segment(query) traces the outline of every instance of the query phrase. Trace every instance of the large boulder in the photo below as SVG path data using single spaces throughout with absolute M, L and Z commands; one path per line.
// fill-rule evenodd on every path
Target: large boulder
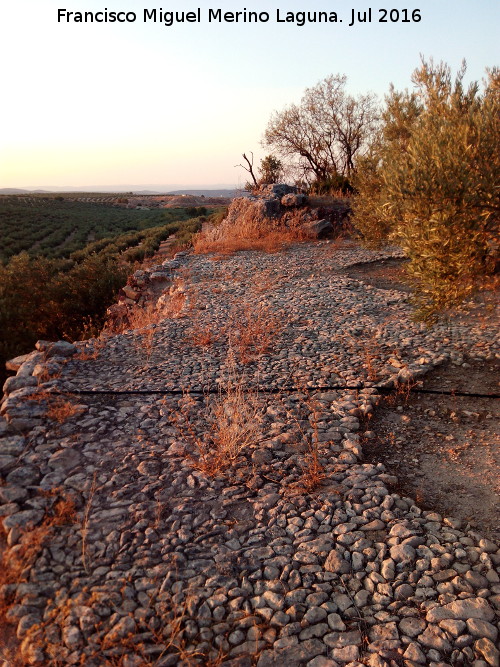
M 260 187 L 256 194 L 257 197 L 276 197 L 280 199 L 285 195 L 292 193 L 297 193 L 297 188 L 286 184 L 265 184 Z
M 267 197 L 269 198 L 261 198 L 251 204 L 255 209 L 257 217 L 266 218 L 272 218 L 280 215 L 281 211 L 281 207 L 280 200 L 277 198 Z
M 66 341 L 60 340 L 55 342 L 42 340 L 38 340 L 35 345 L 35 348 L 39 351 L 44 352 L 47 358 L 55 356 L 64 357 L 71 357 L 78 351 L 75 345 Z
M 16 372 L 19 370 L 23 363 L 27 361 L 31 353 L 27 354 L 21 355 L 12 359 L 8 360 L 5 365 L 7 370 L 10 371 Z
M 301 230 L 305 233 L 306 236 L 317 239 L 326 237 L 333 232 L 333 225 L 329 220 L 323 219 L 321 220 L 313 220 L 305 223 L 301 226 Z
M 203 230 L 205 238 L 209 243 L 218 242 L 228 239 L 245 239 L 258 238 L 264 236 L 269 232 L 284 230 L 301 230 L 305 236 L 313 239 L 327 237 L 334 229 L 332 223 L 325 219 L 318 220 L 318 212 L 310 209 L 306 206 L 308 199 L 306 195 L 299 193 L 295 187 L 284 184 L 263 185 L 251 198 L 245 197 L 234 199 L 229 208 L 226 218 L 216 226 L 206 225 Z
M 308 201 L 308 196 L 302 193 L 288 193 L 281 198 L 281 205 L 288 208 L 298 207 L 305 206 Z

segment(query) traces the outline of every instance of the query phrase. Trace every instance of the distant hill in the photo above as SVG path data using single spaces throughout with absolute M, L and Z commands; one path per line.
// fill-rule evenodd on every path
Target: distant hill
M 69 193 L 90 193 L 94 194 L 105 193 L 132 193 L 136 195 L 161 195 L 169 193 L 180 194 L 202 194 L 206 193 L 206 196 L 228 196 L 227 191 L 239 191 L 234 184 L 222 184 L 218 183 L 213 185 L 197 184 L 191 184 L 187 185 L 180 183 L 175 184 L 137 184 L 89 186 L 45 186 L 41 185 L 18 188 L 0 188 L 0 194 L 9 195 L 42 193 L 46 194 Z
M 55 192 L 48 190 L 39 189 L 33 190 L 14 188 L 0 188 L 0 195 L 20 195 L 27 194 L 54 194 Z
M 131 188 L 125 192 L 117 188 L 113 190 L 95 188 L 93 189 L 82 188 L 72 189 L 68 188 L 52 189 L 32 189 L 10 188 L 0 188 L 0 195 L 22 195 L 47 194 L 54 195 L 59 193 L 79 195 L 78 194 L 92 195 L 107 194 L 127 194 L 131 193 L 135 196 L 148 196 L 171 195 L 179 196 L 183 195 L 201 197 L 234 199 L 234 198 L 249 195 L 245 191 L 234 188 L 220 188 L 212 189 L 208 188 L 167 190 L 168 189 L 146 189 L 140 190 Z

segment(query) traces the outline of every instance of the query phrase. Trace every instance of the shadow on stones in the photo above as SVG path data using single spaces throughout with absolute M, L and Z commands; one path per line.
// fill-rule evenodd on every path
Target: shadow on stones
M 408 398 L 403 395 L 390 395 L 381 403 L 367 426 L 377 436 L 364 442 L 364 452 L 369 461 L 384 463 L 390 473 L 396 475 L 399 481 L 398 493 L 415 499 L 422 508 L 437 511 L 446 516 L 468 523 L 481 534 L 493 539 L 500 539 L 500 518 L 498 511 L 500 500 L 500 399 L 412 393 Z M 486 394 L 499 392 L 500 362 L 467 359 L 466 367 L 449 364 L 434 369 L 424 378 L 424 388 Z

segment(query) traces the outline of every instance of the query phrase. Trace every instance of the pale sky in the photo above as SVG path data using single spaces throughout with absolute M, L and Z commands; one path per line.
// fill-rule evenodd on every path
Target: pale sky
M 499 65 L 500 0 L 420 0 L 412 4 L 313 0 L 309 5 L 298 0 L 241 2 L 224 0 L 210 2 L 177 0 L 163 6 L 163 11 L 201 11 L 201 23 L 185 23 L 172 26 L 143 21 L 143 10 L 162 7 L 137 0 L 112 0 L 77 2 L 73 0 L 3 0 L 0 9 L 1 38 L 0 42 L 2 101 L 0 108 L 0 187 L 30 187 L 139 185 L 198 185 L 245 184 L 246 172 L 233 166 L 241 162 L 241 153 L 255 151 L 256 162 L 266 154 L 260 142 L 271 113 L 301 99 L 302 92 L 329 74 L 347 74 L 349 93 L 376 92 L 382 99 L 392 81 L 398 90 L 411 86 L 410 75 L 420 62 L 420 55 L 446 61 L 456 71 L 464 57 L 468 63 L 467 79 L 482 80 L 486 66 Z M 57 23 L 58 9 L 70 11 L 113 11 L 136 12 L 137 20 L 132 23 Z M 268 23 L 208 23 L 209 10 L 269 12 Z M 289 12 L 336 12 L 342 22 L 299 25 L 276 22 L 278 8 L 282 19 Z M 422 17 L 419 23 L 378 23 L 380 6 L 419 9 Z M 352 9 L 363 12 L 372 6 L 372 22 L 349 27 Z

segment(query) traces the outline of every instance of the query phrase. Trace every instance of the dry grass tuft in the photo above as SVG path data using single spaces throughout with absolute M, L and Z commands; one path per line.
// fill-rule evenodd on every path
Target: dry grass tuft
M 260 356 L 270 351 L 276 338 L 283 328 L 282 322 L 273 312 L 270 307 L 264 304 L 246 304 L 239 308 L 232 307 L 225 330 L 229 343 L 229 347 L 237 357 L 238 361 L 244 364 L 250 363 Z
M 82 405 L 78 405 L 63 397 L 58 395 L 50 398 L 48 408 L 46 413 L 48 418 L 60 424 L 65 422 L 72 417 L 76 415 L 82 414 L 83 409 Z
M 253 223 L 247 223 L 239 218 L 237 228 L 232 227 L 225 236 L 215 237 L 209 232 L 201 232 L 193 238 L 194 254 L 203 254 L 216 253 L 220 258 L 231 255 L 239 251 L 259 251 L 269 253 L 277 253 L 291 244 L 311 239 L 299 226 L 279 227 Z
M 324 469 L 320 461 L 319 452 L 319 426 L 318 426 L 322 405 L 309 396 L 307 392 L 304 392 L 307 397 L 305 403 L 310 412 L 309 420 L 312 427 L 312 433 L 308 434 L 304 434 L 307 444 L 307 456 L 305 464 L 302 469 L 302 478 L 300 483 L 306 492 L 311 493 L 320 487 L 325 476 Z
M 155 303 L 151 302 L 141 307 L 137 305 L 130 309 L 124 330 L 133 330 L 140 334 L 141 338 L 137 342 L 137 346 L 144 350 L 149 361 L 154 347 L 155 325 L 159 323 L 164 317 L 162 310 L 158 309 Z
M 71 399 L 75 398 L 69 394 L 54 394 L 43 391 L 34 391 L 25 397 L 25 400 L 38 403 L 45 407 L 45 417 L 60 424 L 64 423 L 73 416 L 82 414 L 86 410 L 86 406 L 74 403 Z
M 76 519 L 76 508 L 74 500 L 65 494 L 63 489 L 56 488 L 49 491 L 48 494 L 52 496 L 56 495 L 60 496 L 59 498 L 52 508 L 50 518 L 52 526 L 61 526 L 75 523 Z
M 32 564 L 48 539 L 52 534 L 55 527 L 70 524 L 76 522 L 76 510 L 74 500 L 58 487 L 41 494 L 45 496 L 58 498 L 47 512 L 41 524 L 25 531 L 21 536 L 18 544 L 12 548 L 8 553 L 4 553 L 0 569 L 0 586 L 5 583 L 11 583 L 24 580 L 27 575 L 26 569 Z
M 224 471 L 231 466 L 243 450 L 257 441 L 260 433 L 259 405 L 257 392 L 246 388 L 242 378 L 233 373 L 220 389 L 216 399 L 206 398 L 202 418 L 206 425 L 203 434 L 195 430 L 190 420 L 190 412 L 196 403 L 187 395 L 181 413 L 175 419 L 176 424 L 185 437 L 195 445 L 196 453 L 192 463 L 206 475 L 212 477 Z M 199 410 L 194 411 L 199 417 Z
M 188 334 L 188 339 L 191 344 L 205 349 L 208 348 L 221 338 L 221 333 L 209 324 L 204 325 L 198 320 L 194 318 L 193 324 Z
M 341 233 L 322 247 L 322 251 L 326 257 L 334 256 L 341 252 L 351 250 L 359 247 L 359 243 L 351 238 L 349 232 L 341 232 Z
M 109 335 L 103 332 L 98 338 L 91 341 L 87 341 L 84 349 L 74 356 L 73 359 L 79 361 L 94 360 L 98 358 L 101 352 L 106 346 Z
M 406 382 L 399 382 L 394 386 L 394 391 L 390 393 L 386 396 L 384 398 L 385 403 L 390 406 L 393 406 L 397 404 L 401 401 L 406 405 L 409 401 L 411 394 L 412 390 L 417 386 L 419 386 L 419 380 L 412 379 Z
M 293 494 L 312 493 L 322 486 L 323 481 L 326 477 L 323 465 L 320 460 L 319 425 L 323 408 L 320 402 L 311 397 L 306 388 L 302 387 L 299 391 L 299 395 L 302 397 L 302 408 L 306 411 L 311 428 L 305 432 L 297 416 L 290 415 L 296 423 L 298 431 L 301 435 L 300 449 L 304 452 L 304 461 L 301 467 L 301 475 L 299 480 L 290 485 L 289 492 Z M 330 444 L 326 442 L 321 445 L 326 447 Z
M 378 373 L 375 364 L 375 359 L 376 355 L 371 347 L 367 345 L 363 350 L 364 364 L 367 371 L 367 376 L 370 381 L 378 381 L 379 379 Z
M 319 459 L 319 456 L 317 443 L 310 443 L 309 448 L 308 457 L 306 463 L 302 469 L 302 476 L 300 484 L 307 493 L 311 493 L 320 488 L 325 477 L 324 469 Z
M 134 306 L 129 309 L 128 317 L 128 321 L 126 325 L 124 325 L 123 330 L 136 330 L 143 333 L 153 325 L 156 324 L 163 319 L 163 312 L 157 308 L 155 303 L 150 302 L 143 306 Z
M 149 360 L 154 349 L 155 333 L 155 326 L 167 319 L 174 319 L 182 317 L 187 301 L 187 297 L 182 279 L 178 279 L 170 289 L 169 294 L 165 293 L 156 301 L 150 301 L 142 305 L 136 304 L 128 308 L 128 312 L 121 322 L 115 323 L 111 330 L 115 333 L 123 333 L 127 331 L 133 331 L 139 334 L 140 338 L 137 342 L 137 346 L 146 352 L 147 359 Z

